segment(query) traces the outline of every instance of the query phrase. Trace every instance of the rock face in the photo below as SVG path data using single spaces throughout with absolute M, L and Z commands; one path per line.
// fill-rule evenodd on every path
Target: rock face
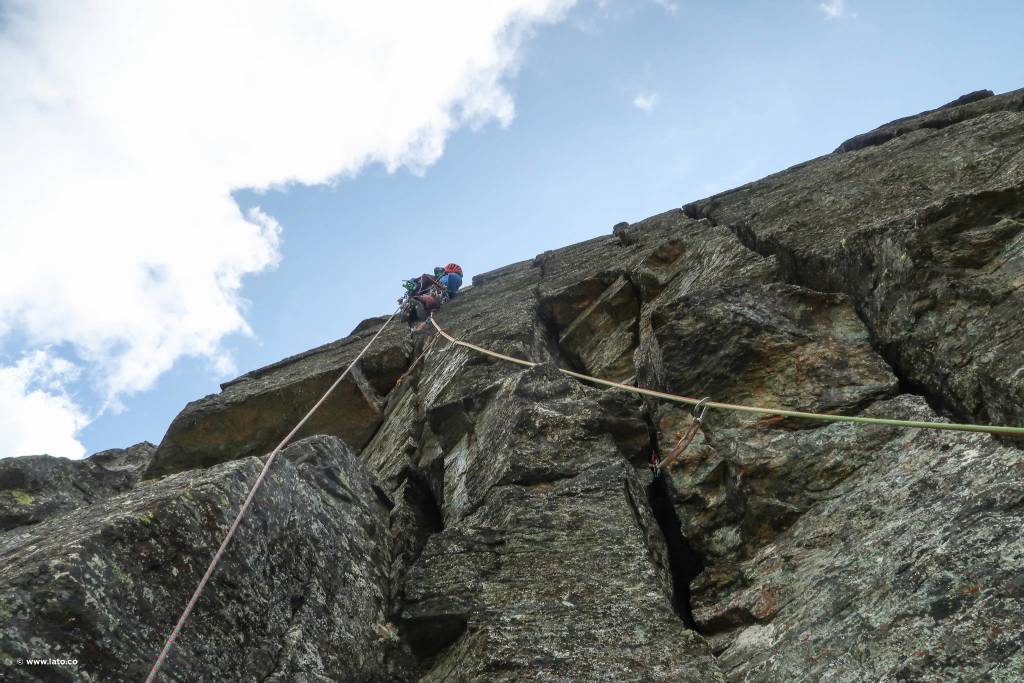
M 1005 97 L 979 104 L 972 104 L 994 96 L 991 90 L 979 90 L 962 96 L 936 109 L 913 116 L 898 119 L 876 129 L 847 140 L 837 148 L 835 152 L 846 152 L 882 144 L 906 133 L 925 128 L 935 129 L 942 128 L 988 113 L 1014 107 L 1019 111 L 1024 103 L 1017 92 L 1008 104 Z
M 252 519 L 240 529 L 187 629 L 200 637 L 183 636 L 168 663 L 168 680 L 350 680 L 391 680 L 404 678 L 402 648 L 388 626 L 389 582 L 388 511 L 364 466 L 338 438 L 318 436 L 290 445 L 255 500 Z M 151 481 L 73 513 L 9 532 L 0 541 L 0 579 L 2 583 L 0 650 L 7 656 L 77 659 L 73 667 L 5 667 L 6 680 L 141 681 L 210 560 L 261 463 L 254 457 Z
M 1024 554 L 1020 528 L 1024 511 L 1024 461 L 1018 448 L 995 446 L 989 437 L 836 424 L 820 429 L 726 436 L 672 476 L 679 493 L 680 517 L 690 538 L 710 540 L 701 550 L 710 568 L 694 583 L 694 615 L 730 680 L 1020 680 L 1024 670 L 1021 648 L 1022 590 L 1020 559 Z M 919 397 L 905 396 L 872 405 L 866 415 L 934 420 L 935 415 Z M 718 482 L 705 474 L 717 466 Z
M 557 371 L 563 368 L 665 391 L 725 401 L 854 415 L 1024 425 L 1024 90 L 999 96 L 981 91 L 846 141 L 836 152 L 743 187 L 613 230 L 611 234 L 480 275 L 438 314 L 440 325 L 467 341 L 539 364 L 532 368 L 501 361 L 397 325 L 389 328 L 275 467 L 166 665 L 166 680 L 678 681 L 911 680 L 1024 680 L 1024 453 L 1021 442 L 969 434 L 711 413 L 690 449 L 657 477 L 645 466 L 652 453 L 667 453 L 693 421 L 681 406 L 577 381 Z M 137 680 L 144 676 L 260 467 L 258 457 L 273 448 L 385 321 L 367 320 L 345 339 L 245 375 L 183 410 L 157 449 L 145 445 L 75 463 L 40 457 L 0 462 L 0 619 L 0 657 L 76 657 L 76 667 L 8 668 L 14 680 Z
M 506 380 L 474 426 L 445 456 L 445 529 L 431 537 L 405 583 L 401 621 L 417 654 L 430 664 L 422 680 L 609 680 L 651 677 L 683 682 L 721 679 L 707 646 L 672 611 L 668 551 L 648 505 L 644 486 L 618 446 L 596 390 L 578 386 L 546 365 Z
M 152 458 L 156 447 L 145 441 L 127 449 L 114 449 L 98 453 L 82 461 L 75 461 L 43 455 L 0 460 L 0 531 L 37 523 L 49 518 L 127 490 L 137 484 Z
M 359 327 L 352 336 L 251 372 L 223 385 L 221 393 L 192 402 L 172 422 L 145 475 L 149 478 L 199 467 L 206 467 L 229 459 L 265 453 L 275 447 L 356 356 L 376 330 Z M 329 434 L 341 437 L 353 448 L 362 448 L 380 423 L 384 398 L 408 363 L 409 345 L 402 343 L 401 331 L 395 329 L 364 357 L 298 435 Z
M 705 218 L 734 232 L 751 249 L 777 258 L 788 280 L 817 290 L 847 294 L 883 356 L 911 389 L 923 391 L 946 407 L 980 422 L 1020 424 L 1024 419 L 1024 335 L 1024 169 L 1024 91 L 1019 91 L 945 109 L 897 124 L 902 133 L 885 143 L 830 155 L 686 207 L 687 215 Z M 930 125 L 931 117 L 941 115 L 950 125 Z

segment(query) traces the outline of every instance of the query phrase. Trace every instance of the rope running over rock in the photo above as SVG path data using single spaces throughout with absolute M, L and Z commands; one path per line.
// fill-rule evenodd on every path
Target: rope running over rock
M 399 312 L 396 310 L 387 320 L 318 401 L 286 436 L 269 455 L 259 475 L 250 489 L 247 496 L 222 542 L 170 635 L 167 639 L 161 652 L 158 656 L 146 679 L 146 683 L 152 683 L 170 652 L 185 623 L 212 575 L 262 483 L 277 455 L 343 380 Z
M 157 658 L 146 679 L 146 683 L 153 683 L 187 620 L 190 615 L 278 454 L 339 385 L 399 312 L 395 311 L 317 402 L 275 448 L 270 454 L 217 551 Z M 834 422 L 843 422 L 917 428 L 1024 436 L 1024 427 L 977 425 L 835 415 L 707 401 L 704 405 L 713 409 Z M 689 405 L 698 405 L 702 400 L 629 385 L 558 368 L 559 372 L 577 379 L 656 398 Z M 499 353 L 459 339 L 449 334 L 431 316 L 430 321 L 439 334 L 452 343 L 504 361 L 527 367 L 535 367 L 541 364 Z M 432 344 L 416 359 L 416 363 L 432 349 Z
M 707 401 L 705 405 L 712 409 L 833 422 L 842 422 L 955 431 L 975 432 L 1019 436 L 1024 436 L 1024 427 L 978 425 L 865 417 L 816 413 L 774 408 Z M 578 379 L 660 399 L 694 406 L 702 401 L 698 399 L 652 390 L 594 377 L 558 367 L 559 372 Z M 499 353 L 456 338 L 441 328 L 432 316 L 430 321 L 438 332 L 452 343 L 506 361 L 529 367 L 535 367 L 541 364 Z

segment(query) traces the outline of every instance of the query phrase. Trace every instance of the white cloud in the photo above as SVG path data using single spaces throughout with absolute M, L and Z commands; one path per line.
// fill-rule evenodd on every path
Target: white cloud
M 633 106 L 642 111 L 648 112 L 652 110 L 656 103 L 658 94 L 654 93 L 646 94 L 642 93 L 636 95 L 633 100 Z
M 678 4 L 672 0 L 654 0 L 655 3 L 661 7 L 667 12 L 671 14 L 675 14 L 678 12 L 679 8 Z
M 182 355 L 206 356 L 222 368 L 231 365 L 220 344 L 226 335 L 249 332 L 238 300 L 242 278 L 277 264 L 280 225 L 259 210 L 243 214 L 229 196 L 233 188 L 325 183 L 379 161 L 391 170 L 404 166 L 420 172 L 440 157 L 446 137 L 459 126 L 512 121 L 515 106 L 501 82 L 516 70 L 518 47 L 533 25 L 560 19 L 575 0 L 313 2 L 77 2 L 13 0 L 0 7 L 0 339 L 14 330 L 34 348 L 69 344 L 109 406 L 122 396 L 146 389 Z M 37 442 L 57 444 L 56 454 L 75 455 L 74 430 L 82 426 L 81 411 L 63 393 L 50 391 L 47 411 L 67 417 L 37 432 Z M 43 400 L 15 381 L 4 401 Z M 18 450 L 40 451 L 28 432 L 12 440 Z M 18 364 L 0 370 L 21 377 Z
M 845 17 L 855 18 L 856 14 L 849 12 L 845 4 L 845 0 L 826 0 L 818 5 L 818 9 L 824 14 L 826 19 L 829 20 Z
M 51 453 L 59 453 L 71 457 L 82 457 L 86 449 L 74 437 L 75 433 L 89 421 L 62 387 L 77 376 L 78 369 L 67 361 L 40 349 L 25 355 L 16 364 L 0 368 L 0 456 Z

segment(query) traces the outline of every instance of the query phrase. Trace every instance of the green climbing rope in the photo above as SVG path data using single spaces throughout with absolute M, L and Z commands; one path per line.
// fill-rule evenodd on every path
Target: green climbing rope
M 965 424 L 826 414 L 756 406 L 752 406 L 710 401 L 705 401 L 704 405 L 710 409 L 732 411 L 782 417 L 788 417 L 823 421 L 892 426 L 906 428 L 915 428 L 984 433 L 1024 437 L 1024 427 Z M 559 368 L 562 373 L 580 380 L 586 381 L 660 399 L 695 406 L 702 400 L 653 390 L 594 377 L 565 369 Z M 534 368 L 538 363 L 508 356 L 455 338 L 440 327 L 432 317 L 430 321 L 440 334 L 453 343 L 499 359 Z

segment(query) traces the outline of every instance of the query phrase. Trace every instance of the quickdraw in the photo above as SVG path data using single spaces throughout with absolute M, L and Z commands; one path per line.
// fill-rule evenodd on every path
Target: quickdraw
M 649 466 L 652 470 L 655 478 L 661 476 L 663 469 L 684 453 L 695 437 L 698 430 L 702 429 L 704 417 L 707 410 L 707 403 L 711 397 L 705 397 L 694 406 L 692 412 L 694 419 L 684 434 L 665 458 L 661 459 L 656 451 L 652 451 L 649 461 Z
M 429 295 L 436 297 L 440 305 L 446 304 L 449 300 L 449 293 L 447 288 L 440 284 L 433 284 L 429 290 Z
M 400 319 L 404 322 L 409 322 L 416 317 L 417 301 L 423 302 L 424 312 L 428 320 L 436 309 L 448 303 L 450 299 L 449 289 L 441 283 L 432 281 L 429 287 L 421 293 L 423 297 L 430 297 L 436 302 L 436 306 L 431 310 L 430 306 L 416 293 L 420 291 L 420 280 L 407 280 L 402 282 L 406 292 L 398 301 L 400 309 Z

